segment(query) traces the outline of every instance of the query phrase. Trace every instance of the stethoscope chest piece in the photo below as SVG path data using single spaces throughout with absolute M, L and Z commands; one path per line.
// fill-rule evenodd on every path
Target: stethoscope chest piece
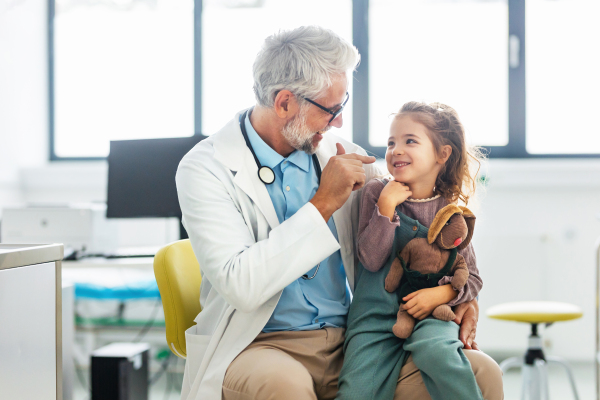
M 273 170 L 269 167 L 265 166 L 261 166 L 258 171 L 258 175 L 260 180 L 265 184 L 272 184 L 275 180 L 275 175 Z

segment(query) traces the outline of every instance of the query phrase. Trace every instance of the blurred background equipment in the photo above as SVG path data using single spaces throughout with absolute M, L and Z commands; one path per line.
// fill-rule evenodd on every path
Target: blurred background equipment
M 106 205 L 99 203 L 46 206 L 11 207 L 3 209 L 1 231 L 0 237 L 3 243 L 15 244 L 24 243 L 30 244 L 63 243 L 65 247 L 65 259 L 70 258 L 75 255 L 83 255 L 91 253 L 112 253 L 116 247 L 117 234 L 116 225 L 109 223 L 106 219 Z
M 150 346 L 146 343 L 113 343 L 93 351 L 91 359 L 91 400 L 148 400 L 148 370 Z
M 201 135 L 195 135 L 190 137 L 155 139 L 111 141 L 108 159 L 108 175 L 107 218 L 176 217 L 181 220 L 181 212 L 178 201 L 175 180 L 175 175 L 180 161 L 187 152 L 205 137 Z M 180 238 L 187 238 L 187 234 L 180 223 Z

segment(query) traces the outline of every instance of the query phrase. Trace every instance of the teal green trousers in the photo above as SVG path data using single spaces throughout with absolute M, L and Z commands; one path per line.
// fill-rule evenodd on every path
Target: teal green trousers
M 402 367 L 411 353 L 415 364 L 420 370 L 424 382 L 432 400 L 483 399 L 468 360 L 462 351 L 463 345 L 458 338 L 459 328 L 454 322 L 446 322 L 431 318 L 427 318 L 417 323 L 411 336 L 405 340 L 397 338 L 392 332 L 400 302 L 398 294 L 385 291 L 384 282 L 396 254 L 414 237 L 427 237 L 428 229 L 418 222 L 399 213 L 401 222 L 395 233 L 394 245 L 389 259 L 381 270 L 373 273 L 367 270 L 360 264 L 356 271 L 356 282 L 353 300 L 349 311 L 344 349 L 344 362 L 339 378 L 337 400 L 392 400 Z

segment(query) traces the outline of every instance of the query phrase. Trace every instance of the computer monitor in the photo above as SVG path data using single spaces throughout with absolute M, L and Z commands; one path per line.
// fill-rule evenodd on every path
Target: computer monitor
M 206 137 L 201 135 L 196 135 L 189 137 L 111 141 L 108 162 L 107 218 L 177 217 L 180 221 L 180 238 L 187 238 L 187 234 L 181 224 L 181 212 L 176 191 L 175 176 L 178 165 L 185 154 L 195 145 Z

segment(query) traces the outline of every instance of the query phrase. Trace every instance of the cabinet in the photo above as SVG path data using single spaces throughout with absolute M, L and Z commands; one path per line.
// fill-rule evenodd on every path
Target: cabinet
M 0 244 L 0 398 L 8 400 L 32 399 L 39 400 L 62 400 L 62 303 L 61 262 L 63 255 L 63 245 L 12 245 Z

